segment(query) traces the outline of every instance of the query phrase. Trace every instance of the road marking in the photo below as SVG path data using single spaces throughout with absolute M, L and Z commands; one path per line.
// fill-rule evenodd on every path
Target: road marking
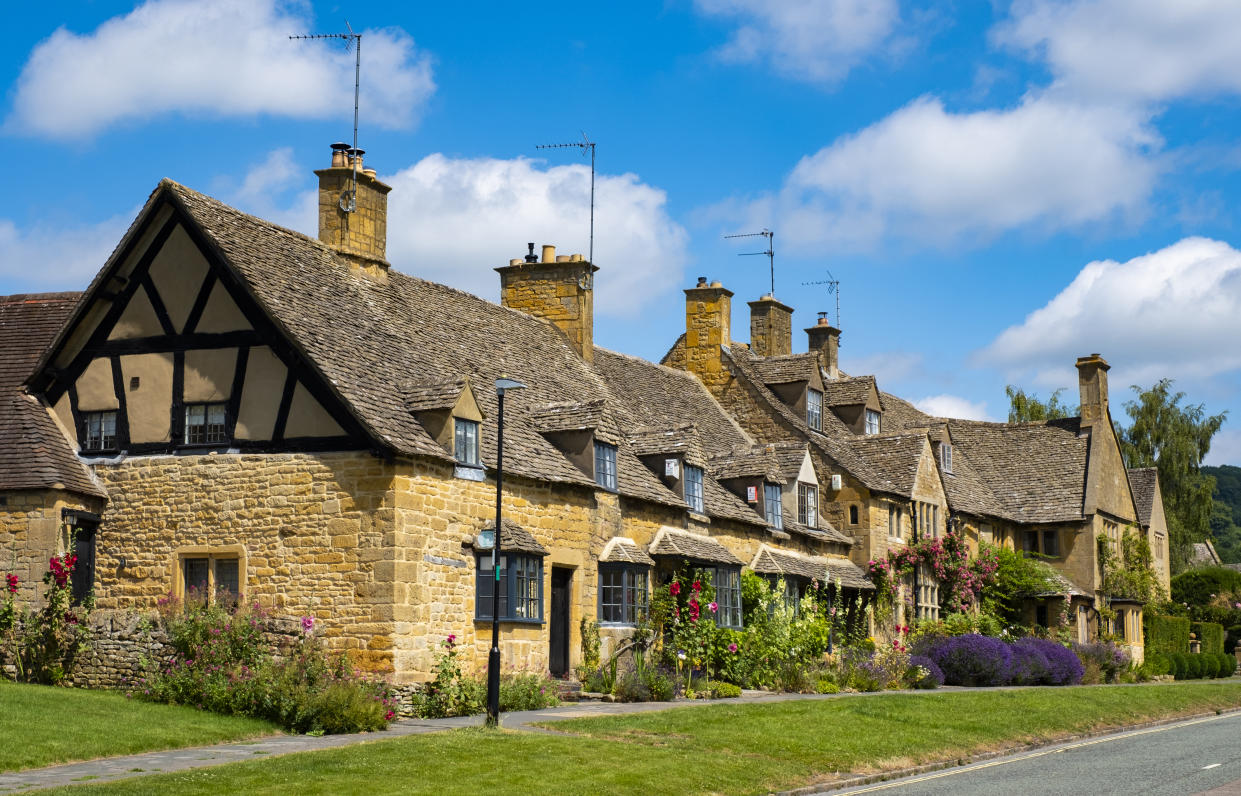
M 1223 719 L 1235 718 L 1240 714 L 1234 712 L 1194 720 L 1117 734 L 1080 742 L 1062 745 L 1055 748 L 1038 751 L 1011 758 L 960 767 L 922 776 L 881 783 L 870 787 L 846 790 L 842 794 L 858 794 L 890 789 L 979 770 L 1018 762 L 1074 749 L 1125 739 L 1142 735 L 1156 733 Z M 1222 764 L 1214 764 L 1205 768 L 1212 768 Z
M 1223 765 L 1220 763 L 1215 763 L 1217 764 L 1212 764 L 1205 766 L 1204 766 L 1202 770 L 1205 770 L 1212 769 L 1221 765 Z

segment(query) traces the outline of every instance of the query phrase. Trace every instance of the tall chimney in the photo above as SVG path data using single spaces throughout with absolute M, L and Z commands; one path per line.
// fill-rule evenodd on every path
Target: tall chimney
M 819 312 L 817 324 L 805 330 L 808 336 L 809 350 L 813 352 L 818 352 L 823 367 L 831 378 L 839 378 L 838 357 L 838 348 L 841 329 L 831 326 L 826 312 Z
M 347 144 L 337 143 L 332 145 L 331 167 L 315 171 L 319 179 L 319 240 L 335 249 L 355 267 L 373 276 L 386 276 L 389 265 L 386 259 L 386 225 L 387 195 L 392 188 L 376 179 L 374 169 L 363 168 L 363 150 L 351 150 Z M 356 161 L 357 196 L 350 202 L 355 172 Z
M 751 311 L 751 349 L 757 356 L 761 357 L 791 355 L 791 323 L 793 308 L 779 302 L 770 293 L 757 300 L 748 303 Z
M 534 254 L 534 244 L 528 244 L 530 253 L 523 259 L 513 259 L 508 266 L 496 268 L 501 277 L 501 304 L 549 321 L 565 333 L 574 349 L 585 361 L 593 361 L 593 277 L 598 267 L 584 260 L 580 254 L 557 256 L 553 245 L 543 245 L 541 261 Z
M 708 388 L 723 382 L 729 377 L 722 363 L 721 346 L 730 346 L 731 298 L 734 294 L 717 281 L 709 284 L 705 277 L 700 277 L 696 286 L 686 290 L 686 369 L 695 374 Z
M 1108 420 L 1108 387 L 1107 372 L 1111 367 L 1098 353 L 1093 353 L 1088 356 L 1080 357 L 1075 361 L 1079 376 L 1079 384 L 1081 424 L 1084 426 Z

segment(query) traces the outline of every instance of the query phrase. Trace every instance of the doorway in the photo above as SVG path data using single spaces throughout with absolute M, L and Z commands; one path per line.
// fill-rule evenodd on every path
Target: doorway
M 566 568 L 552 567 L 552 589 L 549 634 L 549 669 L 552 676 L 563 677 L 569 672 L 570 603 L 572 570 Z

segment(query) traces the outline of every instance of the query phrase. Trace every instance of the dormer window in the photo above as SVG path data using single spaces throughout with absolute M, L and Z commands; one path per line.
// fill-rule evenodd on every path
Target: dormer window
M 817 517 L 818 501 L 817 486 L 812 484 L 798 483 L 798 522 L 810 528 L 817 528 Z
M 594 445 L 595 457 L 595 477 L 596 483 L 608 490 L 617 491 L 617 446 L 610 444 L 596 441 Z
M 807 390 L 806 401 L 806 421 L 809 427 L 816 430 L 822 430 L 822 416 L 823 394 L 818 390 L 811 388 Z
M 221 444 L 227 442 L 226 417 L 226 405 L 222 403 L 207 403 L 203 404 L 190 404 L 185 407 L 185 444 L 190 445 L 202 445 Z
M 764 483 L 764 501 L 765 517 L 768 524 L 774 528 L 783 529 L 782 512 L 782 503 L 781 498 L 782 494 L 781 485 L 773 483 Z
M 82 451 L 106 451 L 115 450 L 117 445 L 116 434 L 116 411 L 85 412 L 83 418 Z
M 477 466 L 481 465 L 479 445 L 479 422 L 460 418 L 454 418 L 454 455 L 459 464 Z
M 875 435 L 880 433 L 881 429 L 881 417 L 880 412 L 870 409 L 866 409 L 865 414 L 865 435 Z
M 684 485 L 685 501 L 691 511 L 701 514 L 705 514 L 703 491 L 703 472 L 702 468 L 690 465 L 684 465 Z
M 952 448 L 951 443 L 941 443 L 940 450 L 941 470 L 946 473 L 952 473 Z

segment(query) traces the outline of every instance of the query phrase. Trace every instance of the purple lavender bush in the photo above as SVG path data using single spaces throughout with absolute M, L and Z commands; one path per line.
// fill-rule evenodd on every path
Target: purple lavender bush
M 1072 650 L 1086 669 L 1092 669 L 1097 672 L 1104 682 L 1115 682 L 1119 674 L 1127 669 L 1130 663 L 1130 656 L 1122 647 L 1110 642 L 1095 642 L 1086 644 L 1076 643 L 1072 644 Z
M 910 674 L 911 686 L 916 689 L 933 689 L 944 685 L 944 674 L 938 665 L 931 659 L 924 655 L 914 655 L 910 657 L 909 665 L 911 673 L 917 666 L 925 669 L 927 674 L 916 680 Z
M 1013 685 L 1064 685 L 1075 684 L 1081 681 L 1084 670 L 1082 663 L 1074 652 L 1051 640 L 1028 637 L 1019 640 L 1012 644 L 1013 656 L 1011 674 Z
M 1013 654 L 1008 644 L 997 639 L 975 634 L 969 634 L 945 639 L 929 648 L 927 655 L 940 667 L 946 684 L 969 686 L 999 686 L 1009 683 Z

